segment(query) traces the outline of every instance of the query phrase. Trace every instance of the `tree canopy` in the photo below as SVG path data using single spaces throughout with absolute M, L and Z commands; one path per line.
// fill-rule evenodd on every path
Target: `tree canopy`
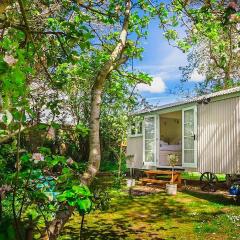
M 204 89 L 208 88 L 208 90 L 217 90 L 234 86 L 239 84 L 239 45 L 240 40 L 239 36 L 239 21 L 240 23 L 239 6 L 237 1 L 194 1 L 185 1 L 177 0 L 172 2 L 167 7 L 172 10 L 173 14 L 170 18 L 171 23 L 172 21 L 171 27 L 176 27 L 180 25 L 185 29 L 186 36 L 182 39 L 180 39 L 176 31 L 172 28 L 166 30 L 166 36 L 171 42 L 171 40 L 175 41 L 177 46 L 185 52 L 189 52 L 188 57 L 189 65 L 182 68 L 183 76 L 183 80 L 187 80 L 191 78 L 192 74 L 196 72 L 202 75 L 206 80 L 200 85 Z
M 129 113 L 137 104 L 138 94 L 134 90 L 138 83 L 151 83 L 151 76 L 141 71 L 135 71 L 132 65 L 134 59 L 141 60 L 144 49 L 142 43 L 148 36 L 148 25 L 152 19 L 159 18 L 160 26 L 169 42 L 173 42 L 185 52 L 189 52 L 190 65 L 184 69 L 184 75 L 187 79 L 195 69 L 206 77 L 205 83 L 215 89 L 231 87 L 239 83 L 239 8 L 236 2 L 229 2 L 212 0 L 203 2 L 174 0 L 168 4 L 157 1 L 142 0 L 140 1 L 120 0 L 100 1 L 54 0 L 19 0 L 15 1 L 2 1 L 0 11 L 0 127 L 0 142 L 1 146 L 0 158 L 2 182 L 1 193 L 6 193 L 6 202 L 11 203 L 11 217 L 14 221 L 16 239 L 23 239 L 21 225 L 29 220 L 36 228 L 39 218 L 44 226 L 40 231 L 40 238 L 45 239 L 56 239 L 76 208 L 80 214 L 88 213 L 92 207 L 93 194 L 88 189 L 99 169 L 102 156 L 107 158 L 118 151 L 122 141 L 126 139 L 127 127 L 130 120 Z M 38 128 L 41 133 L 35 148 L 33 141 L 27 149 L 24 139 L 25 132 L 30 136 L 32 130 Z M 181 40 L 175 28 L 182 25 L 186 30 L 186 37 Z M 41 136 L 45 139 L 49 147 L 39 143 Z M 58 195 L 49 197 L 49 191 Z

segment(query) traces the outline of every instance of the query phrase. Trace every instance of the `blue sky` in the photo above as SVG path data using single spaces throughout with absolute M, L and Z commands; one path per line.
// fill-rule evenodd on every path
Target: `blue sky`
M 181 73 L 179 67 L 187 65 L 187 55 L 181 52 L 179 49 L 169 45 L 168 41 L 164 38 L 162 30 L 160 30 L 158 26 L 159 24 L 157 20 L 155 20 L 150 23 L 149 30 L 149 34 L 148 39 L 143 41 L 142 43 L 145 50 L 143 54 L 143 61 L 135 61 L 134 68 L 149 73 L 153 78 L 153 82 L 151 86 L 144 85 L 142 84 L 138 86 L 138 90 L 143 97 L 147 99 L 147 101 L 154 105 L 162 105 L 171 102 L 176 101 L 182 98 L 177 94 L 171 94 L 170 91 L 175 90 L 175 93 L 180 85 Z M 196 73 L 197 74 L 193 74 L 191 81 L 184 84 L 184 89 L 193 89 L 196 83 L 202 80 L 202 77 Z

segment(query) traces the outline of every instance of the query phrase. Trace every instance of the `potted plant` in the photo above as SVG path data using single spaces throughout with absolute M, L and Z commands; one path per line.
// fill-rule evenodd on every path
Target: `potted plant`
M 174 172 L 174 168 L 176 165 L 178 163 L 179 159 L 178 155 L 174 154 L 168 154 L 168 158 L 169 164 L 172 168 L 172 175 L 170 183 L 166 184 L 166 190 L 167 194 L 172 195 L 176 195 L 177 193 L 177 184 L 174 184 L 173 179 Z

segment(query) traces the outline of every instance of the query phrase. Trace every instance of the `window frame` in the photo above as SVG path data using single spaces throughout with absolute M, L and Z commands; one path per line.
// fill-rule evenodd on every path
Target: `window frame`
M 135 121 L 132 123 L 131 124 L 129 128 L 129 137 L 136 137 L 143 136 L 143 122 L 142 120 L 140 121 Z M 134 134 L 132 132 L 133 128 L 132 130 L 133 124 L 135 125 Z M 139 130 L 141 129 L 141 131 L 139 134 Z

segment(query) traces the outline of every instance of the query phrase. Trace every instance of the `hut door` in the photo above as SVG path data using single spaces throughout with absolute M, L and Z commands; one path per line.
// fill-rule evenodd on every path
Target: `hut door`
M 156 116 L 146 116 L 144 119 L 144 124 L 143 139 L 144 143 L 143 152 L 143 157 L 144 165 L 155 165 L 156 161 Z
M 196 135 L 197 123 L 197 109 L 195 105 L 194 107 L 186 108 L 182 110 L 182 125 L 183 123 L 182 130 L 182 163 L 183 167 L 190 167 L 194 168 L 197 167 L 197 153 L 196 149 L 197 147 Z

